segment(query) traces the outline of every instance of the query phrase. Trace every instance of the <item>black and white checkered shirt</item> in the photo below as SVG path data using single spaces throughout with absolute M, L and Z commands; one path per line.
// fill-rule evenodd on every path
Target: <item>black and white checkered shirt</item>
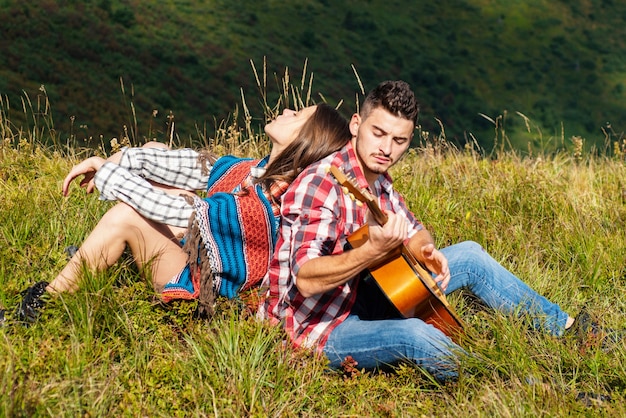
M 98 170 L 94 178 L 95 184 L 100 193 L 100 198 L 104 200 L 117 200 L 128 204 L 145 217 L 157 222 L 180 227 L 187 227 L 193 208 L 182 196 L 172 195 L 154 187 L 148 180 L 177 188 L 192 191 L 207 190 L 208 174 L 202 174 L 197 152 L 191 149 L 170 150 L 157 148 L 124 148 L 119 165 L 108 161 Z

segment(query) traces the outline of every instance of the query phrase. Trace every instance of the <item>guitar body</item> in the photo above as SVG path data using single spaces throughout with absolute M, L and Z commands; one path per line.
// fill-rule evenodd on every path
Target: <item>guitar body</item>
M 451 338 L 454 342 L 458 343 L 463 330 L 463 324 L 447 301 L 444 294 L 432 278 L 429 272 L 422 266 L 408 249 L 402 245 L 392 252 L 376 266 L 369 267 L 368 271 L 382 293 L 401 317 L 408 318 L 418 318 L 435 327 Z M 367 190 L 359 187 L 354 179 L 349 178 L 338 167 L 332 166 L 328 169 L 343 188 L 345 194 L 352 195 L 352 198 L 365 203 L 378 224 L 383 225 L 387 222 L 388 218 L 378 205 L 376 197 Z M 348 243 L 352 248 L 356 248 L 364 244 L 369 238 L 369 225 L 364 225 L 347 238 Z
M 418 318 L 436 327 L 457 342 L 463 328 L 463 324 L 450 307 L 442 294 L 436 294 L 441 292 L 430 276 L 424 278 L 425 272 L 421 266 L 414 265 L 414 259 L 408 253 L 408 249 L 401 246 L 378 264 L 368 269 L 369 274 L 373 278 L 383 294 L 402 318 Z M 348 237 L 349 244 L 354 248 L 358 247 L 367 241 L 369 228 L 366 224 Z

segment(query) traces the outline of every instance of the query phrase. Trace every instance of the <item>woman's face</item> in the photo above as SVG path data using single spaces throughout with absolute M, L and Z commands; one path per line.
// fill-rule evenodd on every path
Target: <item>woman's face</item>
M 286 108 L 277 118 L 268 123 L 265 127 L 265 132 L 272 141 L 273 149 L 278 148 L 281 150 L 291 144 L 295 139 L 303 126 L 316 111 L 316 106 L 309 106 L 298 111 L 294 111 Z

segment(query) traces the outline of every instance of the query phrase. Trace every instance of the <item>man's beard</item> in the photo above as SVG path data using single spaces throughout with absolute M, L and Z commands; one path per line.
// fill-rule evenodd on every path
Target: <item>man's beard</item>
M 383 157 L 388 159 L 389 163 L 384 166 L 375 163 L 365 164 L 368 170 L 369 171 L 376 174 L 383 174 L 387 172 L 389 168 L 393 165 L 393 161 L 388 157 L 382 154 L 372 154 L 371 156 L 375 161 L 377 157 Z

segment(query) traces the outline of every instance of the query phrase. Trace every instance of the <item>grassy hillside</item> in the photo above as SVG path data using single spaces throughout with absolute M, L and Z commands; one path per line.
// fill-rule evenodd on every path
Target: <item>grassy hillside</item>
M 438 2 L 306 0 L 295 2 L 229 0 L 148 2 L 136 0 L 64 1 L 47 0 L 35 3 L 0 0 L 0 95 L 18 112 L 12 116 L 15 123 L 20 122 L 24 91 L 36 106 L 42 83 L 55 108 L 56 129 L 66 136 L 105 138 L 122 135 L 124 124 L 136 138 L 163 134 L 172 119 L 181 138 L 193 137 L 228 115 L 243 89 L 254 108 L 257 104 L 257 85 L 249 60 L 260 69 L 267 56 L 268 94 L 277 94 L 275 72 L 279 77 L 288 66 L 293 80 L 299 80 L 307 59 L 307 74 L 314 73 L 313 99 L 337 103 L 343 99 L 345 114 L 352 112 L 360 88 L 351 66 L 355 67 L 366 91 L 382 79 L 401 78 L 411 82 L 423 102 L 423 127 L 438 132 L 441 120 L 448 138 L 461 143 L 475 140 L 489 150 L 495 142 L 494 123 L 503 123 L 514 148 L 563 148 L 574 134 L 604 150 L 606 122 L 619 135 L 624 128 L 626 60 L 620 52 L 624 49 L 626 3 L 610 0 L 588 0 L 576 2 L 536 0 L 521 2 L 474 0 L 451 0 Z
M 395 374 L 331 373 L 320 359 L 286 348 L 281 330 L 260 323 L 233 304 L 222 302 L 216 319 L 209 324 L 191 319 L 193 304 L 174 304 L 166 309 L 158 303 L 150 286 L 127 261 L 99 274 L 86 273 L 81 291 L 50 300 L 40 320 L 32 327 L 0 325 L 0 416 L 277 416 L 438 416 L 445 417 L 520 416 L 597 416 L 620 417 L 626 415 L 626 347 L 622 341 L 609 353 L 595 347 L 582 351 L 573 339 L 559 339 L 530 331 L 525 321 L 509 319 L 473 304 L 468 295 L 456 294 L 448 300 L 467 323 L 468 338 L 462 344 L 471 355 L 462 359 L 460 382 L 440 387 L 418 369 L 404 366 Z M 436 137 L 429 141 L 430 146 L 413 151 L 394 169 L 398 184 L 412 210 L 432 229 L 439 247 L 469 239 L 479 242 L 503 264 L 573 315 L 584 305 L 607 326 L 624 328 L 626 214 L 624 159 L 565 153 L 523 159 L 511 152 L 500 153 L 497 160 L 483 159 L 476 150 L 454 151 L 448 142 Z M 80 243 L 110 205 L 74 187 L 68 199 L 59 193 L 63 177 L 80 156 L 74 151 L 41 148 L 44 138 L 21 136 L 15 146 L 9 141 L 0 142 L 0 307 L 12 309 L 20 298 L 19 292 L 37 280 L 50 280 L 65 263 L 64 247 Z M 602 400 L 585 398 L 586 393 L 603 394 Z M 266 145 L 259 143 L 244 152 L 250 153 Z

